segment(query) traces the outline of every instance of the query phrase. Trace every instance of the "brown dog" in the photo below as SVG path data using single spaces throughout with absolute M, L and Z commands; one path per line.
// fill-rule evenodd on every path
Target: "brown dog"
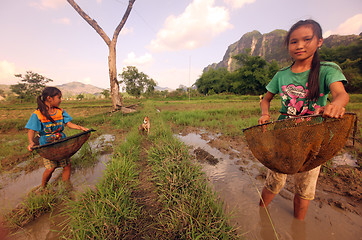
M 147 115 L 144 119 L 143 123 L 138 127 L 139 133 L 141 135 L 143 135 L 143 133 L 147 133 L 148 136 L 150 129 L 150 121 L 148 116 Z

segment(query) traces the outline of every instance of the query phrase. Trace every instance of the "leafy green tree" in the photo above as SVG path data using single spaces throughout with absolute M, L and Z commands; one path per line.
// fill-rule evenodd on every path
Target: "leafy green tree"
M 84 94 L 78 94 L 76 98 L 78 100 L 83 100 L 85 98 Z
M 269 70 L 268 68 L 269 75 L 268 76 L 270 81 L 273 78 L 276 73 L 280 70 L 280 66 L 278 65 L 277 61 L 273 60 L 272 62 L 268 64 L 269 68 L 268 66 Z
M 187 94 L 188 87 L 187 89 L 187 87 L 183 85 L 179 85 L 178 89 L 177 87 L 176 89 L 175 93 L 176 92 L 178 96 L 183 96 Z
M 107 100 L 110 96 L 110 91 L 106 89 L 102 91 L 101 93 Z
M 226 68 L 212 69 L 212 68 L 202 74 L 202 76 L 196 81 L 195 85 L 200 93 L 205 94 L 217 94 L 225 92 L 231 92 L 237 94 L 248 94 L 257 95 L 266 92 L 265 87 L 279 69 L 278 63 L 275 60 L 269 63 L 264 59 L 259 56 L 250 56 L 250 50 L 247 50 L 246 53 L 239 54 L 233 57 L 233 58 L 237 60 L 237 65 L 242 66 L 233 72 L 229 72 Z
M 265 88 L 268 82 L 270 81 L 272 73 L 271 72 L 276 68 L 275 63 L 270 64 L 264 59 L 259 56 L 251 56 L 247 53 L 243 53 L 232 57 L 237 60 L 243 66 L 237 70 L 234 77 L 235 81 L 233 81 L 232 86 L 232 92 L 239 94 L 249 94 L 253 95 L 265 93 Z
M 348 81 L 348 83 L 345 87 L 347 92 L 352 93 L 362 93 L 362 70 L 361 66 L 362 60 L 361 58 L 357 58 L 359 59 L 353 60 L 348 59 L 339 65 L 341 66 L 341 67 L 345 76 Z
M 349 83 L 345 86 L 348 93 L 361 93 L 362 91 L 362 41 L 359 39 L 347 46 L 342 46 L 330 48 L 323 46 L 320 53 L 321 60 L 328 61 L 336 62 L 342 69 Z
M 169 92 L 168 90 L 165 90 L 161 91 L 161 95 L 164 99 L 165 98 L 168 96 Z
M 212 89 L 214 93 L 218 93 L 227 92 L 230 90 L 231 83 L 229 74 L 230 74 L 226 68 L 222 68 L 216 69 L 210 68 L 208 71 L 203 73 L 199 79 L 195 82 L 195 86 L 196 86 L 198 91 L 203 94 L 208 94 Z
M 127 66 L 127 67 L 123 69 L 123 71 L 119 76 L 123 79 L 118 82 L 125 84 L 125 89 L 127 93 L 138 98 L 143 94 L 145 93 L 149 96 L 154 91 L 156 84 L 154 80 L 144 73 L 143 72 L 139 72 L 137 68 L 134 66 Z
M 11 91 L 16 94 L 18 99 L 22 102 L 24 100 L 29 100 L 34 99 L 39 95 L 40 95 L 43 90 L 48 82 L 52 82 L 53 80 L 45 77 L 37 73 L 33 73 L 32 71 L 27 71 L 25 75 L 20 74 L 16 74 L 15 76 L 21 78 L 21 82 L 17 84 L 13 85 L 10 86 Z

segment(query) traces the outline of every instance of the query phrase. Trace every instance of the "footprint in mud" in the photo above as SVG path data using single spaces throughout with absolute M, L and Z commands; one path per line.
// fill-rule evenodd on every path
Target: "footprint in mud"
M 220 161 L 212 155 L 206 151 L 200 148 L 200 147 L 196 149 L 195 148 L 194 152 L 196 156 L 197 159 L 201 162 L 205 162 L 205 161 L 212 165 L 215 165 Z

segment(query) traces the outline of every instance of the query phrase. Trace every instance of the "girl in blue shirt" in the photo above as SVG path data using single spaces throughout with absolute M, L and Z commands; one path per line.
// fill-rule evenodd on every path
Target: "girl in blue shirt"
M 39 144 L 42 145 L 53 142 L 66 137 L 63 132 L 65 125 L 73 129 L 77 129 L 85 131 L 88 131 L 88 129 L 70 122 L 72 119 L 68 113 L 59 107 L 61 102 L 62 94 L 58 88 L 54 87 L 46 87 L 37 99 L 38 109 L 34 111 L 25 127 L 28 129 L 28 136 L 29 144 L 27 148 L 30 152 L 35 144 L 34 139 L 36 132 L 38 132 L 40 136 L 39 140 Z M 71 168 L 70 159 L 63 159 L 59 161 L 55 161 L 43 158 L 43 161 L 46 169 L 43 174 L 41 187 L 45 188 L 56 167 L 63 167 L 63 172 L 62 177 L 64 182 L 68 182 L 70 178 Z

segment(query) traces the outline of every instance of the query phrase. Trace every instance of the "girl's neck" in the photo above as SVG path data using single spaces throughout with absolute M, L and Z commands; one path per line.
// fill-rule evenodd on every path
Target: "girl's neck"
M 305 72 L 306 71 L 311 69 L 311 62 L 296 62 L 298 61 L 294 62 L 294 63 L 291 68 L 292 72 L 297 73 Z
M 49 104 L 48 103 L 44 103 L 48 106 L 48 110 L 49 114 L 54 114 L 56 112 L 56 108 L 55 108 Z

